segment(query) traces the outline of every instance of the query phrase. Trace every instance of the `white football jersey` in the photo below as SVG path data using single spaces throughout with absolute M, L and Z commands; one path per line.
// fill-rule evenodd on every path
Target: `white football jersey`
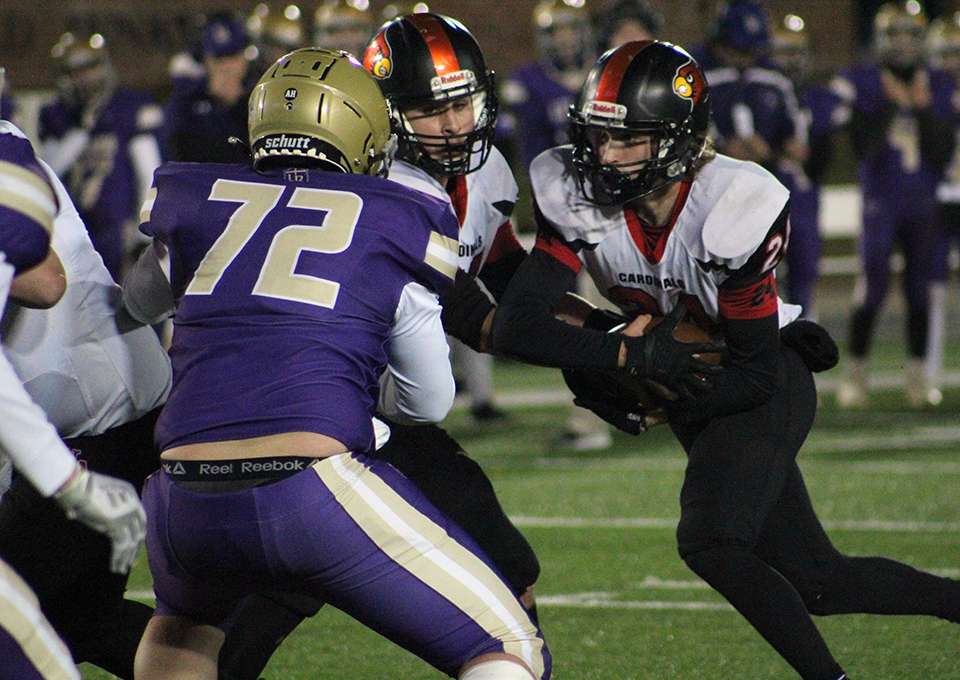
M 450 202 L 461 225 L 459 236 L 459 268 L 476 275 L 496 250 L 494 243 L 500 244 L 505 240 L 517 241 L 510 220 L 510 215 L 517 200 L 518 188 L 511 170 L 504 157 L 496 148 L 492 148 L 488 159 L 480 169 L 467 175 L 453 178 L 454 184 L 451 193 L 436 179 L 420 168 L 399 159 L 392 164 L 388 178 L 406 186 Z
M 46 413 L 61 435 L 66 438 L 95 435 L 139 417 L 165 403 L 172 379 L 170 362 L 152 328 L 132 324 L 122 325 L 118 313 L 121 308 L 121 293 L 92 245 L 84 225 L 62 183 L 47 165 L 43 164 L 61 205 L 54 224 L 51 247 L 62 261 L 68 285 L 62 299 L 49 310 L 28 309 L 9 303 L 0 325 L 0 333 L 6 354 L 31 397 Z
M 597 206 L 583 198 L 571 162 L 571 146 L 561 146 L 545 151 L 532 161 L 530 173 L 533 193 L 542 216 L 563 242 L 559 246 L 541 231 L 537 245 L 576 271 L 580 265 L 572 251 L 576 251 L 601 293 L 628 315 L 646 312 L 664 316 L 682 300 L 695 309 L 697 300 L 705 317 L 716 323 L 722 310 L 718 287 L 750 261 L 757 263 L 757 274 L 773 269 L 787 248 L 789 222 L 783 231 L 771 231 L 787 203 L 789 192 L 774 176 L 756 164 L 721 155 L 706 163 L 682 190 L 685 194 L 678 203 L 679 211 L 656 244 L 646 241 L 639 219 L 630 208 Z M 777 300 L 780 327 L 798 318 L 802 308 Z M 764 254 L 761 261 L 754 257 L 759 251 Z

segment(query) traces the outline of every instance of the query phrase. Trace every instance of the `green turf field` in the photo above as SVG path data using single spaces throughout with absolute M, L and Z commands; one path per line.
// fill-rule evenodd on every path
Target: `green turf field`
M 513 407 L 508 425 L 476 427 L 461 408 L 450 417 L 449 429 L 487 469 L 505 505 L 537 549 L 544 569 L 538 587 L 542 622 L 555 659 L 555 678 L 562 680 L 655 678 L 763 680 L 794 677 L 788 667 L 724 602 L 689 571 L 675 553 L 673 536 L 683 464 L 682 454 L 664 427 L 637 438 L 617 435 L 610 451 L 581 454 L 552 448 L 548 442 L 564 421 L 566 410 L 561 406 Z M 897 390 L 880 394 L 869 411 L 854 414 L 837 412 L 827 395 L 801 460 L 814 501 L 839 548 L 854 554 L 883 554 L 960 579 L 960 390 L 950 390 L 940 410 L 920 413 L 907 411 Z M 934 619 L 845 616 L 819 621 L 826 640 L 854 679 L 960 678 L 960 628 Z M 328 607 L 290 636 L 264 674 L 271 680 L 369 679 L 410 680 L 442 677 L 418 660 Z M 504 396 L 521 387 L 560 387 L 553 372 L 506 363 L 496 373 Z M 129 588 L 148 599 L 149 575 L 141 557 Z M 85 666 L 84 678 L 111 677 Z

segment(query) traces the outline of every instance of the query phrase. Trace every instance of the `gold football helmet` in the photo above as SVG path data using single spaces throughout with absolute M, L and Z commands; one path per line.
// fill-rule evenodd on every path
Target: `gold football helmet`
M 90 102 L 104 100 L 109 97 L 116 84 L 116 75 L 109 57 L 106 41 L 101 33 L 77 34 L 69 32 L 62 34 L 50 52 L 57 70 L 57 87 L 63 102 L 83 106 Z
M 810 65 L 810 55 L 809 36 L 804 19 L 797 14 L 787 14 L 782 20 L 774 25 L 772 33 L 771 52 L 771 57 L 776 65 L 789 77 L 795 82 L 803 81 L 809 73 Z
M 894 69 L 905 71 L 915 68 L 923 59 L 923 40 L 928 21 L 918 0 L 906 0 L 906 2 L 890 2 L 881 6 L 874 18 L 874 48 L 878 58 L 883 64 Z
M 316 45 L 330 49 L 343 49 L 357 56 L 361 55 L 364 47 L 376 28 L 376 18 L 370 7 L 369 0 L 326 0 L 315 10 L 313 40 Z
M 934 66 L 942 68 L 946 67 L 946 60 L 952 63 L 960 57 L 960 11 L 947 16 L 939 18 L 931 22 L 926 38 L 926 44 L 927 52 Z
M 585 67 L 593 57 L 594 48 L 590 14 L 586 6 L 586 0 L 540 0 L 533 9 L 533 24 L 539 51 L 542 57 L 549 59 L 560 71 Z
M 286 165 L 301 166 L 317 165 L 347 173 L 384 176 L 388 170 L 394 144 L 386 100 L 375 80 L 352 55 L 345 52 L 305 47 L 285 55 L 266 71 L 249 97 L 248 126 L 254 168 L 276 159 Z

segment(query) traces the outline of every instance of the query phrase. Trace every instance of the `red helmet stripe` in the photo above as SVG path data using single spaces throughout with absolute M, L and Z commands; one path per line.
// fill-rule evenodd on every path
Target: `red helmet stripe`
M 620 87 L 624 76 L 634 57 L 642 50 L 654 41 L 636 41 L 628 43 L 615 50 L 607 62 L 602 71 L 594 98 L 601 101 L 616 102 L 618 97 Z
M 405 17 L 418 31 L 428 47 L 437 75 L 444 75 L 455 72 L 460 71 L 461 67 L 454 48 L 441 21 L 434 16 L 423 13 L 416 13 Z

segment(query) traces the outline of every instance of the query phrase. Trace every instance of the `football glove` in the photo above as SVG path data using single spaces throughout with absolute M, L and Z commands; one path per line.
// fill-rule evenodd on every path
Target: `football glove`
M 781 329 L 780 334 L 782 344 L 795 350 L 800 356 L 810 371 L 819 372 L 831 369 L 838 363 L 839 353 L 836 343 L 827 331 L 820 325 L 808 320 L 800 319 L 787 325 Z
M 129 571 L 141 543 L 145 536 L 145 513 L 134 487 L 126 481 L 82 469 L 53 497 L 64 510 L 68 518 L 77 520 L 90 528 L 107 536 L 111 542 L 111 552 L 110 569 L 115 573 L 125 573 Z
M 623 336 L 623 342 L 626 348 L 626 360 L 623 369 L 634 377 L 647 378 L 663 386 L 682 399 L 692 399 L 712 386 L 709 377 L 722 371 L 721 365 L 708 363 L 695 355 L 723 352 L 725 346 L 721 340 L 703 343 L 687 343 L 676 340 L 673 333 L 686 314 L 686 305 L 679 304 L 657 325 L 640 337 Z

